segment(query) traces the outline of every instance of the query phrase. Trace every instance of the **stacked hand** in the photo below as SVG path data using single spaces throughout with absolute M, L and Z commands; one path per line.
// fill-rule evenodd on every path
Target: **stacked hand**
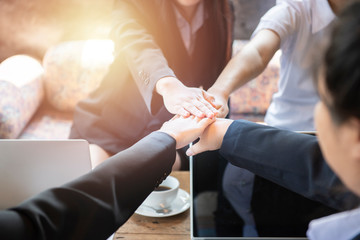
M 170 120 L 164 123 L 159 131 L 164 132 L 172 136 L 176 141 L 176 148 L 178 149 L 183 147 L 200 137 L 200 141 L 199 141 L 187 150 L 186 154 L 190 156 L 206 151 L 219 149 L 221 146 L 223 138 L 228 128 L 233 121 L 228 119 L 203 118 L 199 118 L 192 115 L 189 117 L 185 117 L 177 115 Z
M 200 153 L 206 151 L 216 150 L 220 148 L 222 144 L 224 136 L 228 128 L 234 120 L 226 119 L 220 119 L 218 118 L 203 131 L 202 135 L 200 135 L 200 140 L 195 144 L 190 147 L 186 152 L 187 156 L 192 156 Z
M 218 112 L 217 117 L 220 118 L 225 118 L 229 111 L 228 102 L 228 97 L 221 93 L 211 89 L 209 89 L 207 93 L 209 95 L 210 95 L 209 101 L 211 101 L 213 105 L 214 105 Z
M 211 94 L 207 92 L 200 88 L 191 88 L 187 87 L 181 83 L 178 79 L 171 77 L 167 77 L 161 79 L 157 82 L 156 89 L 159 94 L 162 95 L 165 107 L 169 112 L 173 114 L 177 114 L 186 117 L 193 115 L 203 119 L 205 117 L 209 118 L 220 117 L 224 117 L 228 113 L 227 98 L 218 94 Z
M 179 115 L 177 115 L 171 119 L 163 124 L 159 131 L 164 132 L 168 134 L 173 137 L 176 141 L 176 147 L 177 149 L 181 148 L 185 146 L 191 142 L 197 139 L 209 125 L 215 121 L 215 118 L 199 118 L 192 115 L 188 117 L 184 117 Z
M 228 114 L 227 97 L 218 92 L 213 90 L 211 94 L 199 88 L 189 88 L 183 85 L 178 79 L 171 77 L 167 77 L 159 80 L 156 86 L 156 90 L 163 98 L 164 104 L 168 111 L 176 115 L 176 116 L 167 122 L 165 122 L 159 131 L 165 132 L 174 137 L 177 143 L 176 147 L 181 148 L 200 137 L 200 141 L 187 150 L 187 155 L 194 155 L 209 150 L 215 150 L 220 148 L 224 134 L 232 121 L 224 119 L 220 119 L 217 117 L 224 117 Z

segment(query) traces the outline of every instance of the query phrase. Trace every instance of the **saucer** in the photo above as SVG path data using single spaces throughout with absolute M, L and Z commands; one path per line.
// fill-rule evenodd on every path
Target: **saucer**
M 189 195 L 185 190 L 179 189 L 178 192 L 177 198 L 173 201 L 168 209 L 172 210 L 167 213 L 166 212 L 162 213 L 157 213 L 156 210 L 148 206 L 144 205 L 140 205 L 140 206 L 135 212 L 135 213 L 143 216 L 152 217 L 167 217 L 179 214 L 187 210 L 190 206 L 190 200 Z

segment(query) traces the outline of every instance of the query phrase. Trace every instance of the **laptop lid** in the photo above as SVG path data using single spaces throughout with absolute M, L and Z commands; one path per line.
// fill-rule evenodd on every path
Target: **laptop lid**
M 72 180 L 90 171 L 91 167 L 89 148 L 88 142 L 84 140 L 33 140 L 13 139 L 9 140 L 1 139 L 0 142 L 0 209 L 5 209 L 17 205 L 26 199 L 48 188 L 59 186 Z
M 194 240 L 232 240 L 259 239 L 275 239 L 290 240 L 308 239 L 305 237 L 295 237 L 291 236 L 285 237 L 268 237 L 264 236 L 260 237 L 246 237 L 242 236 L 242 230 L 241 220 L 235 218 L 232 216 L 237 215 L 233 209 L 222 205 L 226 205 L 219 194 L 219 182 L 222 177 L 222 165 L 227 164 L 226 160 L 221 163 L 218 158 L 217 152 L 206 152 L 201 155 L 190 157 L 190 181 L 191 203 L 191 239 Z M 223 208 L 226 213 L 224 214 L 219 213 L 219 208 Z M 234 211 L 231 213 L 228 211 Z

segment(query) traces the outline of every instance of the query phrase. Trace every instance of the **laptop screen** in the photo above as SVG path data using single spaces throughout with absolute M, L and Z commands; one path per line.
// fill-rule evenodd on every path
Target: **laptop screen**
M 9 140 L 1 139 L 0 145 L 0 209 L 5 209 L 16 205 L 28 198 L 48 188 L 59 186 L 72 180 L 92 170 L 88 142 L 84 140 L 31 140 L 15 139 Z
M 302 239 L 306 239 L 306 231 L 308 227 L 308 223 L 313 219 L 333 213 L 332 209 L 326 207 L 319 203 L 312 201 L 268 181 L 259 177 L 255 177 L 251 205 L 254 217 L 258 236 L 254 237 L 244 236 L 244 223 L 226 197 L 223 191 L 222 182 L 224 175 L 224 171 L 227 166 L 228 162 L 220 156 L 217 151 L 211 151 L 190 158 L 191 190 L 191 238 L 195 240 L 206 239 Z

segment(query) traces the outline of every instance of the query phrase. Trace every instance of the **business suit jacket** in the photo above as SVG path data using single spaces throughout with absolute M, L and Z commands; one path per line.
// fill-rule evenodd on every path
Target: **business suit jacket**
M 65 185 L 45 191 L 24 202 L 18 206 L 8 210 L 0 211 L 0 239 L 77 239 L 105 239 L 113 233 L 129 218 L 148 195 L 170 173 L 175 157 L 175 140 L 167 134 L 159 132 L 154 132 L 140 141 L 130 148 L 112 157 L 89 173 Z
M 308 198 L 322 203 L 335 209 L 341 210 L 345 210 L 358 207 L 360 203 L 360 199 L 346 188 L 327 164 L 323 157 L 316 137 L 285 130 L 280 130 L 272 127 L 260 125 L 255 123 L 240 120 L 232 122 L 225 136 L 219 153 L 226 158 L 233 165 L 247 169 L 256 174 L 277 184 Z
M 176 22 L 173 1 L 165 0 L 117 0 L 114 15 L 114 24 L 111 36 L 116 44 L 115 61 L 98 89 L 91 94 L 89 98 L 79 103 L 75 110 L 74 121 L 70 137 L 87 139 L 91 143 L 96 143 L 112 154 L 128 147 L 141 138 L 161 126 L 163 122 L 171 118 L 171 114 L 164 107 L 162 97 L 153 91 L 157 81 L 161 78 L 168 76 L 176 77 L 188 87 L 198 87 L 203 86 L 205 90 L 213 84 L 230 58 L 231 53 L 232 27 L 232 17 L 227 1 L 217 0 L 205 0 L 204 4 L 206 15 L 204 25 L 198 30 L 193 54 L 189 55 L 184 45 Z

